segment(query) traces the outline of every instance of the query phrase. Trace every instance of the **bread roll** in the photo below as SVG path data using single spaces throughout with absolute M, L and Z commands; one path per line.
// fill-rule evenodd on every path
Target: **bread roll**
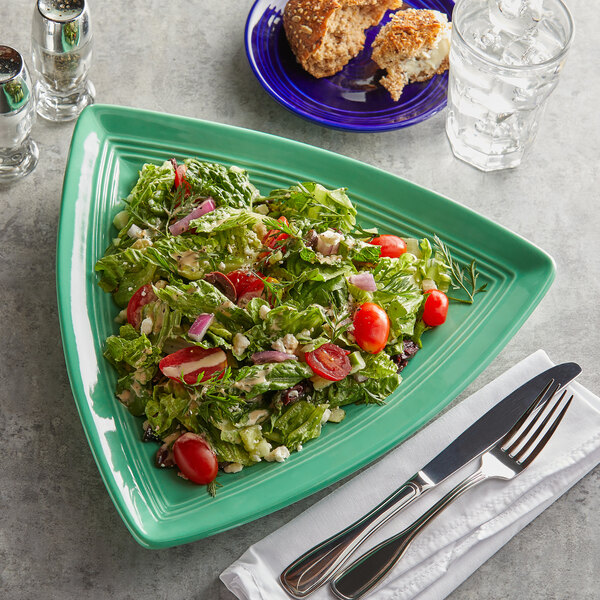
M 330 76 L 338 72 L 363 49 L 365 41 L 365 30 L 378 23 L 388 9 L 395 9 L 402 5 L 402 0 L 290 0 L 284 9 L 283 21 L 286 35 L 295 56 L 304 69 L 317 78 Z
M 405 85 L 412 82 L 424 81 L 448 69 L 451 27 L 445 14 L 432 10 L 409 9 L 396 12 L 390 21 L 381 29 L 372 45 L 372 57 L 379 67 L 388 73 L 379 81 L 390 93 L 394 101 L 398 101 Z

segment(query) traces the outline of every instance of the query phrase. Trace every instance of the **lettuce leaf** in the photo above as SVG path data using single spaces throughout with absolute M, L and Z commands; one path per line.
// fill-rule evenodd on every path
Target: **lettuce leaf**
M 167 303 L 172 310 L 178 310 L 193 322 L 200 313 L 211 313 L 230 332 L 240 332 L 252 326 L 252 319 L 247 312 L 230 301 L 213 285 L 203 280 L 188 283 L 173 283 L 162 288 L 154 288 L 154 292 L 162 300 Z
M 271 432 L 265 432 L 265 437 L 269 438 L 269 434 L 275 434 L 274 438 L 281 441 L 290 449 L 294 449 L 299 445 L 319 436 L 321 432 L 322 420 L 329 404 L 320 404 L 316 405 L 303 400 L 293 404 L 280 416 L 273 423 Z
M 280 390 L 284 390 L 294 386 L 301 381 L 312 376 L 314 371 L 306 364 L 298 361 L 286 361 L 281 363 L 271 363 L 246 367 L 239 370 L 233 387 L 239 392 L 243 393 L 249 398 L 255 397 L 268 391 Z
M 218 206 L 226 206 L 243 209 L 251 209 L 254 199 L 258 197 L 259 193 L 256 187 L 250 183 L 247 173 L 238 167 L 226 167 L 222 164 L 203 162 L 191 157 L 183 162 L 187 166 L 186 179 L 193 193 L 212 197 Z
M 356 211 L 344 188 L 329 190 L 317 183 L 311 182 L 306 182 L 292 186 L 288 189 L 273 190 L 268 197 L 260 199 L 259 203 L 265 203 L 273 216 L 283 215 L 290 221 L 305 221 L 313 226 L 315 230 L 322 232 L 329 228 L 336 229 L 347 232 L 352 230 L 356 222 Z

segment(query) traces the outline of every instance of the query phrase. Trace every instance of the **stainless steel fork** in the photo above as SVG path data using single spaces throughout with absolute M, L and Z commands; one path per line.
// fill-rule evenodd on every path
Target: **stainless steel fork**
M 398 534 L 379 544 L 347 567 L 331 582 L 331 587 L 335 595 L 342 600 L 357 600 L 374 588 L 389 572 L 406 551 L 413 539 L 424 528 L 454 500 L 475 486 L 490 478 L 509 480 L 514 478 L 530 465 L 547 443 L 560 423 L 574 396 L 563 402 L 567 390 L 556 400 L 557 386 L 548 401 L 542 403 L 542 398 L 532 405 L 515 425 L 512 430 L 493 447 L 482 455 L 479 469 L 456 486 L 451 491 L 408 527 Z

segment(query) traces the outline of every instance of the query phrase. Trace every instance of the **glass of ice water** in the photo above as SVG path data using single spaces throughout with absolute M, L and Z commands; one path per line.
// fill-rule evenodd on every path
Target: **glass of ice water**
M 568 9 L 561 0 L 458 0 L 453 11 L 446 132 L 456 157 L 484 171 L 491 171 L 519 166 L 525 152 L 534 140 L 547 99 L 556 86 L 572 40 L 574 30 L 573 21 Z
M 37 112 L 44 118 L 54 121 L 68 121 L 76 118 L 83 108 L 94 101 L 95 91 L 88 75 L 92 57 L 92 25 L 86 0 L 36 0 L 32 25 L 32 44 L 33 66 L 36 77 Z
M 18 51 L 8 46 L 0 46 L 0 183 L 8 183 L 29 174 L 37 165 L 39 153 L 37 145 L 30 137 L 30 133 L 35 120 L 35 101 L 30 78 L 23 58 Z

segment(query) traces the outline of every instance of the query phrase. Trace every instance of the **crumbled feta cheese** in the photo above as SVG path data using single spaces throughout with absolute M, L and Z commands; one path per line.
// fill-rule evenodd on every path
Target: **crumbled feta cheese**
M 297 453 L 298 452 L 302 451 L 303 447 L 302 444 L 298 444 L 296 448 Z
M 271 462 L 277 461 L 278 462 L 282 462 L 290 456 L 290 452 L 286 446 L 279 446 L 273 450 L 268 454 L 264 457 L 266 461 Z
M 115 318 L 114 321 L 117 323 L 125 323 L 127 320 L 127 309 L 126 308 L 122 310 L 121 310 Z
M 298 341 L 293 334 L 286 334 L 281 338 L 277 339 L 276 341 L 272 343 L 272 347 L 274 350 L 288 354 L 294 354 L 294 353 L 298 347 Z
M 153 325 L 153 321 L 151 317 L 146 317 L 142 322 L 140 328 L 140 333 L 145 335 L 149 335 L 152 331 Z
M 260 318 L 264 320 L 267 316 L 271 309 L 267 304 L 261 306 L 259 310 L 259 314 Z
M 319 235 L 320 239 L 326 244 L 330 246 L 334 246 L 339 243 L 345 239 L 343 234 L 337 232 L 330 229 L 328 229 Z
M 141 228 L 134 224 L 132 224 L 127 232 L 127 235 L 133 239 L 139 239 L 143 237 L 144 236 L 144 232 Z
M 321 420 L 321 424 L 322 424 L 326 423 L 331 415 L 331 410 L 329 409 L 325 409 L 324 413 Z
M 284 345 L 289 352 L 292 353 L 297 349 L 298 345 L 298 341 L 294 335 L 292 334 L 288 334 L 284 335 L 283 340 Z
M 247 337 L 240 333 L 236 333 L 233 339 L 233 352 L 236 356 L 240 356 L 247 349 L 250 344 L 250 340 Z
M 427 292 L 431 290 L 436 290 L 437 288 L 435 281 L 430 279 L 423 279 L 422 284 L 422 288 L 423 292 Z
M 235 473 L 239 472 L 243 469 L 243 465 L 239 463 L 233 463 L 228 464 L 223 469 L 225 473 Z

